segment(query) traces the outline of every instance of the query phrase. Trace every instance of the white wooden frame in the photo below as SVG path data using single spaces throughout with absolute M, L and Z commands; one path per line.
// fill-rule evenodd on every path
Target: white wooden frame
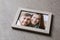
M 29 9 L 25 8 L 18 8 L 18 11 L 17 12 L 13 23 L 12 26 L 14 28 L 24 29 L 37 32 L 49 34 L 50 28 L 51 23 L 52 13 L 44 11 L 36 10 Z M 30 27 L 24 27 L 18 26 L 17 27 L 16 22 L 21 10 L 24 10 L 34 12 L 45 14 L 48 14 L 48 22 L 46 27 L 43 31 L 43 29 L 39 29 Z

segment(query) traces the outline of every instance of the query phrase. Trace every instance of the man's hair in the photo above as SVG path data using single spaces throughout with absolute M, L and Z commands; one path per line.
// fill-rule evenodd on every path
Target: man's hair
M 31 14 L 27 13 L 25 14 L 23 15 L 25 16 L 33 16 Z

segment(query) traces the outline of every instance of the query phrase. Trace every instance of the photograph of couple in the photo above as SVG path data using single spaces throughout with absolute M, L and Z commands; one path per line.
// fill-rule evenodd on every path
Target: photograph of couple
M 16 15 L 12 24 L 12 28 L 15 29 L 19 29 L 20 31 L 20 29 L 28 31 L 35 31 L 36 32 L 49 34 L 50 33 L 51 25 L 52 13 L 47 11 L 36 10 L 24 8 L 19 8 L 17 11 Z
M 21 26 L 19 25 L 25 26 L 32 27 L 36 28 L 45 29 L 44 18 L 43 19 L 43 14 L 39 13 L 33 13 L 35 12 L 31 13 L 33 12 L 28 12 L 22 11 L 18 20 L 17 25 Z

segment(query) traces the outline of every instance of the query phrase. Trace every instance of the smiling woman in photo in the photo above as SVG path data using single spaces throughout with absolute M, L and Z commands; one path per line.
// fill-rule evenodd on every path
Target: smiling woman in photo
M 43 15 L 38 13 L 36 13 L 32 15 L 31 22 L 31 26 L 36 28 L 40 28 L 45 29 L 44 22 Z

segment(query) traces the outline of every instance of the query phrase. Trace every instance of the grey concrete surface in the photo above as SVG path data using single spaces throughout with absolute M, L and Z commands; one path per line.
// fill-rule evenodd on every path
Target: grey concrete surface
M 0 40 L 60 40 L 60 0 L 0 0 Z M 14 19 L 16 12 L 18 8 L 19 7 L 27 8 L 39 10 L 52 12 L 54 16 L 53 20 L 52 29 L 52 35 L 50 36 L 43 35 L 39 34 L 31 33 L 23 31 L 13 30 L 11 27 L 11 25 Z

